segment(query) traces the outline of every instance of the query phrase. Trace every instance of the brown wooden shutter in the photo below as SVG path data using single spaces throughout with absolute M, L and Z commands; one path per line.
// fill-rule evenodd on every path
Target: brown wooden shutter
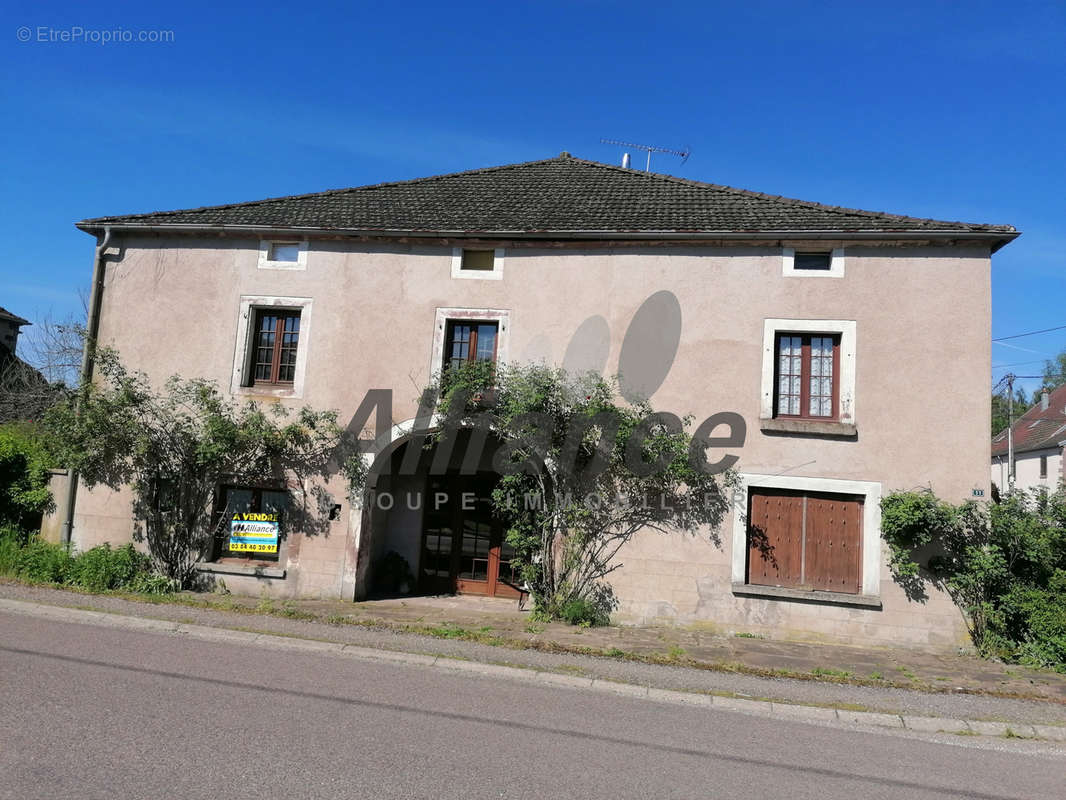
M 800 586 L 802 578 L 803 534 L 803 495 L 792 492 L 751 490 L 749 521 L 749 583 L 763 585 Z
M 849 593 L 859 593 L 861 586 L 861 546 L 862 502 L 851 498 L 808 496 L 807 501 L 805 538 L 805 583 L 813 589 Z
M 862 499 L 843 495 L 806 494 L 795 491 L 752 488 L 749 502 L 748 583 L 855 594 L 861 592 Z

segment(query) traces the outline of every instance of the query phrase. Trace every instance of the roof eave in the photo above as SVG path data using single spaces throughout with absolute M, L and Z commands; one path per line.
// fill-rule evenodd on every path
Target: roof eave
M 892 240 L 953 239 L 990 241 L 993 253 L 1019 236 L 1020 231 L 954 230 L 940 229 L 918 230 L 869 230 L 857 231 L 801 230 L 718 231 L 714 230 L 690 231 L 655 230 L 641 231 L 594 230 L 558 230 L 554 231 L 500 230 L 488 231 L 466 230 L 429 230 L 334 228 L 315 226 L 295 226 L 157 223 L 84 220 L 75 224 L 78 229 L 94 235 L 108 227 L 114 232 L 171 233 L 194 233 L 276 235 L 292 236 L 317 235 L 364 237 L 464 238 L 503 239 L 645 240 L 664 239 L 676 240 L 719 239 L 743 240 L 766 239 L 852 240 L 857 241 Z

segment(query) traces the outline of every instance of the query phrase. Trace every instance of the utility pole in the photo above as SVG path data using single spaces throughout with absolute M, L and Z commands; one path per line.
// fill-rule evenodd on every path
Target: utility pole
M 1016 376 L 1011 372 L 1006 375 L 1008 394 L 1008 487 L 1012 490 L 1014 486 L 1015 474 L 1014 441 L 1013 434 L 1013 383 Z

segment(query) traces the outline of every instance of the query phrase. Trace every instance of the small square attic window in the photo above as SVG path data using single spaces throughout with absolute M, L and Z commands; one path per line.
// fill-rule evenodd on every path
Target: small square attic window
M 305 241 L 279 240 L 261 240 L 259 245 L 258 268 L 263 269 L 303 270 L 307 269 L 307 260 L 309 243 Z
M 494 269 L 494 259 L 495 255 L 494 250 L 463 249 L 461 269 L 465 271 L 490 271 Z
M 489 249 L 479 249 L 454 247 L 452 253 L 452 266 L 451 273 L 453 278 L 502 280 L 503 275 L 504 253 L 503 248 Z
M 806 253 L 796 252 L 793 269 L 798 270 L 818 270 L 827 271 L 831 269 L 831 252 L 817 253 Z
M 273 262 L 296 263 L 299 259 L 300 247 L 299 243 L 293 242 L 271 242 L 270 248 L 269 260 Z
M 830 251 L 816 250 L 799 251 L 790 247 L 783 247 L 782 252 L 782 275 L 786 276 L 843 278 L 845 270 L 844 248 L 835 248 Z

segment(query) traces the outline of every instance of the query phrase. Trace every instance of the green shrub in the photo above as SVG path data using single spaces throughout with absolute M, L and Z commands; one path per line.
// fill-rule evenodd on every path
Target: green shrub
M 1047 667 L 1066 672 L 1066 570 L 1059 570 L 1049 583 L 1048 590 L 1040 589 L 1029 586 L 1016 587 L 1004 597 L 1000 604 L 1003 636 L 1008 641 L 1021 643 L 1014 654 L 1021 663 L 1039 667 Z
M 35 530 L 40 528 L 42 513 L 51 508 L 52 498 L 48 487 L 50 459 L 35 427 L 28 423 L 9 423 L 0 426 L 0 523 L 11 523 L 25 530 Z
M 175 581 L 160 573 L 146 573 L 142 572 L 137 575 L 128 585 L 124 587 L 128 591 L 141 594 L 158 595 L 175 593 L 177 587 Z
M 143 574 L 149 572 L 151 564 L 148 557 L 140 553 L 130 543 L 113 550 L 109 544 L 103 544 L 75 556 L 67 571 L 66 579 L 68 583 L 94 591 L 103 591 L 131 586 Z
M 9 524 L 0 524 L 0 575 L 14 575 L 18 557 L 25 540 L 24 533 L 14 525 Z
M 965 613 L 974 644 L 982 654 L 1066 672 L 1066 489 L 1054 493 L 1015 491 L 1004 493 L 999 501 L 986 506 L 970 501 L 955 507 L 936 498 L 930 491 L 892 493 L 882 500 L 882 531 L 891 553 L 890 565 L 895 578 L 914 599 L 924 599 L 923 584 L 929 582 L 948 592 Z
M 18 577 L 38 582 L 60 583 L 65 580 L 72 558 L 64 546 L 50 543 L 34 536 L 20 551 L 16 558 L 15 573 Z
M 565 621 L 572 625 L 593 626 L 609 625 L 609 615 L 601 604 L 592 600 L 580 599 L 576 599 L 565 602 L 558 615 Z
M 104 544 L 74 555 L 70 554 L 65 546 L 47 542 L 35 536 L 30 537 L 12 525 L 0 525 L 0 574 L 13 576 L 27 581 L 64 584 L 99 592 L 118 589 L 145 594 L 165 594 L 175 591 L 174 581 L 155 572 L 150 558 L 129 544 L 116 548 Z

